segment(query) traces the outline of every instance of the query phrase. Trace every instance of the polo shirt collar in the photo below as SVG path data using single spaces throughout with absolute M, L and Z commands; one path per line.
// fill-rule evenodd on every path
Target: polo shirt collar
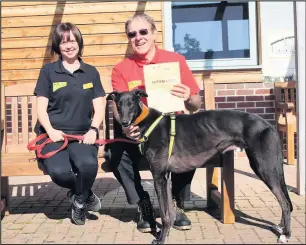
M 155 45 L 155 49 L 156 51 L 154 56 L 152 60 L 150 61 L 145 60 L 140 58 L 136 55 L 135 54 L 131 57 L 134 61 L 139 67 L 143 67 L 145 65 L 152 64 L 156 64 L 158 60 L 159 49 L 158 49 L 157 45 Z
M 55 71 L 58 73 L 66 73 L 66 70 L 64 66 L 63 67 L 63 63 L 62 58 L 60 58 L 56 61 L 58 62 L 55 62 Z M 80 68 L 77 70 L 80 70 L 85 73 L 86 73 L 86 67 L 82 59 L 80 58 L 78 58 L 80 63 Z

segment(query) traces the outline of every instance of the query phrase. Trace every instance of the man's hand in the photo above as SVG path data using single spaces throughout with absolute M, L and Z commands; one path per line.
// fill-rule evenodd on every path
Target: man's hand
M 64 133 L 62 131 L 54 129 L 53 127 L 52 129 L 48 130 L 47 133 L 50 139 L 54 142 L 63 141 L 64 139 L 63 135 Z
M 139 127 L 137 126 L 131 125 L 128 127 L 122 127 L 122 129 L 124 133 L 127 137 L 132 139 L 135 140 L 139 140 L 140 138 L 140 134 Z
M 183 98 L 184 101 L 188 101 L 190 98 L 190 88 L 187 86 L 183 84 L 176 84 L 176 86 L 175 84 L 171 90 L 170 89 L 171 94 L 178 97 Z
M 201 99 L 199 95 L 200 94 L 192 95 L 190 93 L 190 88 L 187 86 L 183 84 L 176 84 L 178 85 L 174 85 L 172 89 L 170 90 L 171 94 L 178 97 L 183 98 L 185 105 L 186 110 L 188 110 L 189 112 L 193 112 L 198 111 L 201 105 Z
M 95 130 L 91 129 L 84 135 L 84 139 L 78 143 L 91 144 L 95 144 L 95 142 L 97 138 L 97 134 Z

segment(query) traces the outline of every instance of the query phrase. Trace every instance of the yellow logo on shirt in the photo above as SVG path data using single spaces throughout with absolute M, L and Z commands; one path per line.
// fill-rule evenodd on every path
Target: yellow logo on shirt
M 63 87 L 67 86 L 67 82 L 53 82 L 53 92 L 54 92 L 59 89 Z
M 128 81 L 128 85 L 129 91 L 133 90 L 134 88 L 140 86 L 142 84 L 141 80 L 134 80 L 129 82 Z
M 91 82 L 89 83 L 83 84 L 83 89 L 86 89 L 93 88 L 93 83 Z

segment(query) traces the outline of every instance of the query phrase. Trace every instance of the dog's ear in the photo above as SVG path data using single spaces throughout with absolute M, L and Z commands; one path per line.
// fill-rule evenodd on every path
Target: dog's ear
M 107 97 L 106 100 L 115 100 L 117 95 L 118 95 L 118 92 L 114 91 L 115 92 L 111 92 Z
M 140 98 L 143 97 L 148 97 L 147 93 L 143 90 L 139 89 L 135 89 L 134 91 L 133 89 L 133 93 L 140 97 Z

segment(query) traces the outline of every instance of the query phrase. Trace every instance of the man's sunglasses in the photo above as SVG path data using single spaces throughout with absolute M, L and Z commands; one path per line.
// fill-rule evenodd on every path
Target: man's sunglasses
M 137 34 L 137 32 L 138 31 L 131 31 L 133 32 L 128 32 L 127 34 L 128 38 L 132 39 L 130 38 L 135 38 Z M 148 34 L 148 29 L 140 29 L 138 32 L 141 36 L 144 36 Z

